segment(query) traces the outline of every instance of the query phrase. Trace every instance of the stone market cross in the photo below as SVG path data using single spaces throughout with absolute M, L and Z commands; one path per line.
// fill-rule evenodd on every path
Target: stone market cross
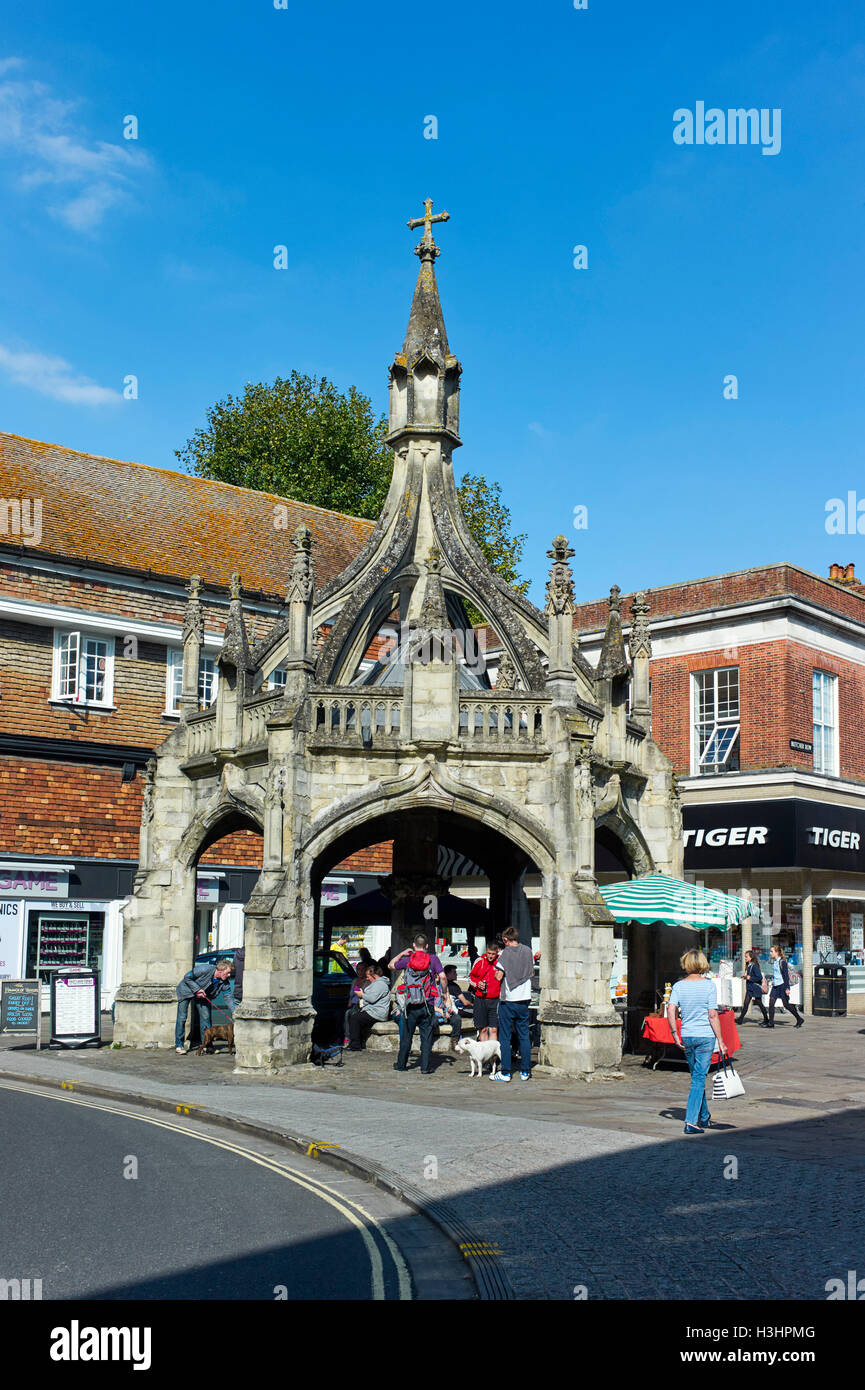
M 199 710 L 198 677 L 203 638 L 202 585 L 193 575 L 184 625 L 181 717 L 147 771 L 135 892 L 125 913 L 123 981 L 116 1000 L 115 1040 L 130 1046 L 172 1046 L 176 983 L 192 964 L 197 860 L 222 835 L 246 825 L 263 835 L 262 870 L 245 911 L 245 994 L 235 1016 L 238 1069 L 272 1072 L 308 1059 L 314 1014 L 311 997 L 322 879 L 352 852 L 392 839 L 394 872 L 382 886 L 392 901 L 393 944 L 402 945 L 421 921 L 424 896 L 445 891 L 437 852 L 443 846 L 468 856 L 489 879 L 489 914 L 495 931 L 513 922 L 526 940 L 531 933 L 522 882 L 526 873 L 540 875 L 541 1062 L 584 1077 L 619 1062 L 622 1031 L 609 997 L 614 928 L 594 876 L 596 843 L 613 844 L 628 873 L 682 872 L 678 803 L 670 761 L 650 737 L 649 628 L 643 595 L 633 605 L 627 651 L 617 586 L 613 588 L 599 665 L 591 667 L 573 630 L 572 548 L 564 536 L 554 538 L 544 613 L 515 591 L 488 566 L 465 522 L 457 495 L 452 458 L 459 445 L 460 364 L 449 348 L 435 274 L 432 223 L 448 218 L 425 201 L 420 264 L 405 340 L 390 368 L 388 444 L 394 455 L 393 479 L 381 513 L 363 550 L 327 585 L 316 587 L 310 532 L 298 527 L 290 553 L 284 614 L 257 647 L 248 643 L 239 578 L 232 585 L 215 706 Z M 480 610 L 504 648 L 495 687 L 474 652 L 470 609 Z M 364 660 L 384 625 L 396 622 L 401 636 L 395 649 L 371 668 Z M 277 667 L 286 672 L 284 689 L 268 688 Z

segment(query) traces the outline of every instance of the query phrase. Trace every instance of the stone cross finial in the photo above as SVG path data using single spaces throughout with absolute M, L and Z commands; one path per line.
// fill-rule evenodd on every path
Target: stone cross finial
M 610 590 L 609 604 L 611 611 L 619 613 L 621 605 L 621 591 L 619 586 L 614 583 Z
M 229 594 L 232 601 L 240 600 L 241 596 L 241 578 L 239 573 L 234 573 L 231 577 L 229 588 Z
M 187 590 L 191 599 L 196 600 L 200 599 L 202 584 L 201 577 L 197 574 L 191 574 L 188 585 Z
M 413 230 L 423 225 L 425 234 L 415 251 L 416 254 L 422 257 L 431 253 L 434 257 L 440 255 L 440 250 L 434 242 L 432 232 L 432 224 L 449 220 L 450 216 L 446 211 L 439 213 L 432 213 L 433 200 L 429 198 L 424 200 L 425 212 L 423 217 L 408 219 L 407 226 Z

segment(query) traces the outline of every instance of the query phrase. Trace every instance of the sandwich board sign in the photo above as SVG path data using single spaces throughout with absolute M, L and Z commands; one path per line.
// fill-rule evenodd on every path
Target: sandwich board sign
M 50 1043 L 71 1048 L 80 1048 L 101 1040 L 100 979 L 98 969 L 61 967 L 51 973 L 51 1008 Z
M 11 980 L 5 979 L 0 982 L 0 1033 L 18 1034 L 35 1033 L 37 1051 L 41 1045 L 41 984 L 38 979 L 20 980 Z

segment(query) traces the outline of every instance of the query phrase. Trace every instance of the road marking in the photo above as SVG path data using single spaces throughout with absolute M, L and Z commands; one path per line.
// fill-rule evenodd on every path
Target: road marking
M 302 1176 L 283 1163 L 266 1157 L 231 1141 L 201 1134 L 174 1121 L 149 1116 L 115 1105 L 51 1091 L 40 1087 L 0 1080 L 0 1088 L 52 1099 L 133 1119 L 185 1135 L 235 1154 L 272 1171 L 319 1197 L 341 1213 L 358 1231 L 364 1241 L 371 1267 L 372 1301 L 385 1300 L 384 1269 L 381 1254 L 369 1227 L 377 1231 L 392 1258 L 397 1273 L 400 1301 L 411 1300 L 411 1280 L 406 1262 L 396 1243 L 375 1217 L 354 1200 L 339 1194 L 318 1179 Z

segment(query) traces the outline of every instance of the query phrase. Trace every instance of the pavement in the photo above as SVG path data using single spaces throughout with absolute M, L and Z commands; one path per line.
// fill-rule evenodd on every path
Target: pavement
M 297 1067 L 278 1077 L 262 1079 L 233 1073 L 233 1058 L 107 1047 L 97 1050 L 36 1052 L 31 1040 L 0 1038 L 0 1072 L 110 1087 L 131 1096 L 206 1107 L 207 1112 L 313 1139 L 393 1177 L 395 1190 L 420 1191 L 483 1246 L 516 1297 L 526 1299 L 826 1299 L 826 1281 L 865 1267 L 865 1220 L 861 1200 L 865 1160 L 865 1018 L 809 1019 L 801 1030 L 779 1016 L 772 1032 L 746 1021 L 736 1061 L 746 1087 L 746 1097 L 712 1105 L 718 1128 L 689 1139 L 682 1134 L 688 1079 L 685 1067 L 670 1062 L 650 1071 L 639 1057 L 625 1057 L 619 1076 L 590 1083 L 541 1074 L 504 1086 L 470 1079 L 467 1056 L 434 1055 L 432 1076 L 393 1073 L 390 1053 L 346 1054 L 342 1068 Z
M 4 1133 L 17 1139 L 5 1147 L 3 1164 L 4 1220 L 0 1228 L 0 1270 L 38 1283 L 41 1300 L 334 1300 L 469 1300 L 478 1297 L 465 1260 L 447 1237 L 389 1193 L 355 1176 L 325 1168 L 307 1155 L 286 1155 L 283 1145 L 230 1133 L 222 1126 L 83 1096 L 78 1092 L 0 1080 Z M 86 1201 L 70 1200 L 70 1194 L 86 1194 Z M 62 1153 L 62 1174 L 58 1181 L 58 1153 Z

